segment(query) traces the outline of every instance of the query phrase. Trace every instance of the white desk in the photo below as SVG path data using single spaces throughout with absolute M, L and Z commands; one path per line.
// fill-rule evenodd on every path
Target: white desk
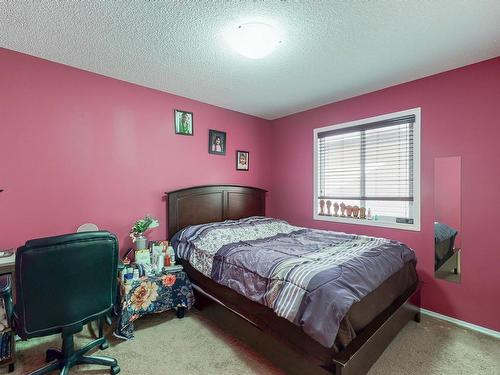
M 0 274 L 10 273 L 14 273 L 15 267 L 15 252 L 14 254 L 8 257 L 0 257 Z

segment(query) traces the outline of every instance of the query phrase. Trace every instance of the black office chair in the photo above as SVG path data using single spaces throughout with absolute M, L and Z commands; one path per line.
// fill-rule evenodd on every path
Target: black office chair
M 35 337 L 61 333 L 62 337 L 62 350 L 48 349 L 46 355 L 46 362 L 52 362 L 30 374 L 33 375 L 45 374 L 61 368 L 60 374 L 67 374 L 72 366 L 82 364 L 91 364 L 111 366 L 111 374 L 117 374 L 120 370 L 116 360 L 108 357 L 86 356 L 87 352 L 96 346 L 107 347 L 106 340 L 102 334 L 102 324 L 106 316 L 111 312 L 115 299 L 117 283 L 118 243 L 115 235 L 104 231 L 71 234 L 28 241 L 16 251 L 16 303 L 14 309 L 14 325 L 16 333 L 24 340 Z M 73 335 L 82 330 L 84 325 L 97 320 L 101 331 L 98 338 L 80 349 L 75 350 Z

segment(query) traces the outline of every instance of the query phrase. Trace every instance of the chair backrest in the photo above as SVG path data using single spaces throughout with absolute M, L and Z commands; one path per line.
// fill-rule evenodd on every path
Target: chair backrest
M 83 325 L 108 313 L 112 309 L 117 282 L 118 242 L 114 234 L 104 231 L 69 234 L 55 237 L 30 240 L 16 251 L 16 294 L 15 315 L 16 333 L 24 339 L 61 332 L 63 329 L 78 332 Z

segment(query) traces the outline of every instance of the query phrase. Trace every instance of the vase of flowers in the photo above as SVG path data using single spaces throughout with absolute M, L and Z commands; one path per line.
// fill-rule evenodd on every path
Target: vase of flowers
M 137 220 L 131 229 L 130 236 L 135 244 L 136 250 L 142 250 L 148 248 L 148 240 L 146 236 L 145 237 L 145 232 L 151 229 L 155 228 L 159 226 L 159 221 L 151 216 L 146 215 L 143 219 Z

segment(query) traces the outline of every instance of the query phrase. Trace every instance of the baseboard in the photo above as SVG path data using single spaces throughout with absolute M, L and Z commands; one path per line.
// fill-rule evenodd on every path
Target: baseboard
M 439 319 L 455 324 L 464 328 L 470 329 L 484 334 L 490 336 L 500 339 L 500 332 L 480 326 L 470 323 L 454 318 L 438 313 L 428 310 L 421 308 L 421 314 L 429 316 Z

